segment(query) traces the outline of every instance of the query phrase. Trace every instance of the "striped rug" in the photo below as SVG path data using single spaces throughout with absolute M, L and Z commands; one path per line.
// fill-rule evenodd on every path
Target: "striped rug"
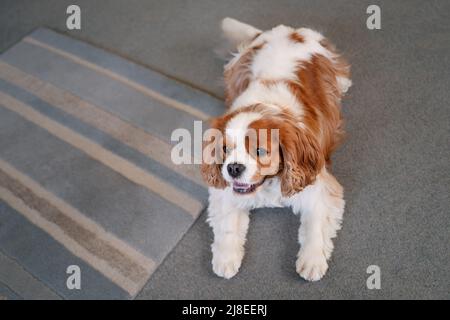
M 174 165 L 170 159 L 171 149 L 176 142 L 170 142 L 173 129 L 185 128 L 192 132 L 195 120 L 205 120 L 222 112 L 222 102 L 206 94 L 105 51 L 45 29 L 38 29 L 13 47 L 0 55 L 0 298 L 27 299 L 132 299 L 150 278 L 153 272 L 186 232 L 205 206 L 207 194 L 195 165 Z M 72 275 L 66 271 L 72 265 L 79 266 L 81 289 L 67 287 L 67 279 Z

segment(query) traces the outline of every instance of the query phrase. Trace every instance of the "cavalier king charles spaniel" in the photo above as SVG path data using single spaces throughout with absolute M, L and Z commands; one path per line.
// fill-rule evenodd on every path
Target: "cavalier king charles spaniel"
M 219 276 L 229 279 L 238 272 L 243 258 L 250 210 L 263 207 L 289 207 L 301 217 L 298 238 L 301 247 L 296 260 L 296 270 L 301 277 L 312 282 L 322 278 L 328 269 L 327 261 L 333 250 L 333 239 L 340 227 L 344 209 L 343 188 L 329 171 L 331 154 L 342 139 L 343 133 L 340 106 L 342 97 L 351 85 L 349 66 L 330 43 L 318 32 L 305 28 L 297 29 L 281 25 L 265 32 L 230 18 L 222 20 L 222 29 L 226 38 L 236 51 L 231 60 L 224 66 L 226 112 L 223 116 L 212 120 L 211 127 L 222 134 L 220 139 L 215 139 L 216 150 L 213 161 L 203 161 L 201 171 L 209 187 L 208 222 L 213 229 L 212 260 L 213 271 Z

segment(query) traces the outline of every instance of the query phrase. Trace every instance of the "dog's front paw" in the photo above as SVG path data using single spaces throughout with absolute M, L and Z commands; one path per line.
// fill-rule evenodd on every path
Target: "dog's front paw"
M 306 249 L 306 250 L 301 249 L 299 253 L 298 258 L 296 262 L 296 270 L 299 275 L 306 280 L 311 281 L 317 281 L 321 279 L 325 274 L 328 268 L 328 265 L 325 256 L 321 250 Z
M 242 260 L 243 256 L 243 249 L 234 247 L 227 247 L 213 246 L 213 257 L 212 261 L 213 271 L 219 276 L 224 278 L 229 279 L 236 275 L 241 265 Z

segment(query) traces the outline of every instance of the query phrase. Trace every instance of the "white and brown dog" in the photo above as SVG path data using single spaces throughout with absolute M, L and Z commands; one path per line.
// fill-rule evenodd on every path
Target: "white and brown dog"
M 329 172 L 330 157 L 343 136 L 340 106 L 341 98 L 351 85 L 349 77 L 349 66 L 320 33 L 305 28 L 297 29 L 281 25 L 265 32 L 230 18 L 224 18 L 222 28 L 226 37 L 238 51 L 224 69 L 227 111 L 225 115 L 212 121 L 212 126 L 223 133 L 221 156 L 224 162 L 202 163 L 202 173 L 210 188 L 208 219 L 214 233 L 212 266 L 215 273 L 227 279 L 233 277 L 238 271 L 242 262 L 251 209 L 263 207 L 291 207 L 295 214 L 301 214 L 301 224 L 298 238 L 301 246 L 296 264 L 296 271 L 306 280 L 315 281 L 321 279 L 329 268 L 327 262 L 333 250 L 332 241 L 340 227 L 344 209 L 343 188 Z M 269 130 L 278 129 L 276 139 L 258 137 L 254 146 L 248 142 L 248 130 Z M 262 160 L 276 154 L 279 161 L 268 164 Z

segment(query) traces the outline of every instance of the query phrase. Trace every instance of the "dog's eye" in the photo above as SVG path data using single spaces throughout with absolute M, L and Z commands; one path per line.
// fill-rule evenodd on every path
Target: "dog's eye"
M 257 148 L 256 151 L 256 153 L 258 157 L 267 155 L 267 150 L 263 148 Z
M 230 148 L 229 148 L 225 145 L 224 144 L 223 149 L 224 154 L 228 154 L 226 153 L 230 152 Z

